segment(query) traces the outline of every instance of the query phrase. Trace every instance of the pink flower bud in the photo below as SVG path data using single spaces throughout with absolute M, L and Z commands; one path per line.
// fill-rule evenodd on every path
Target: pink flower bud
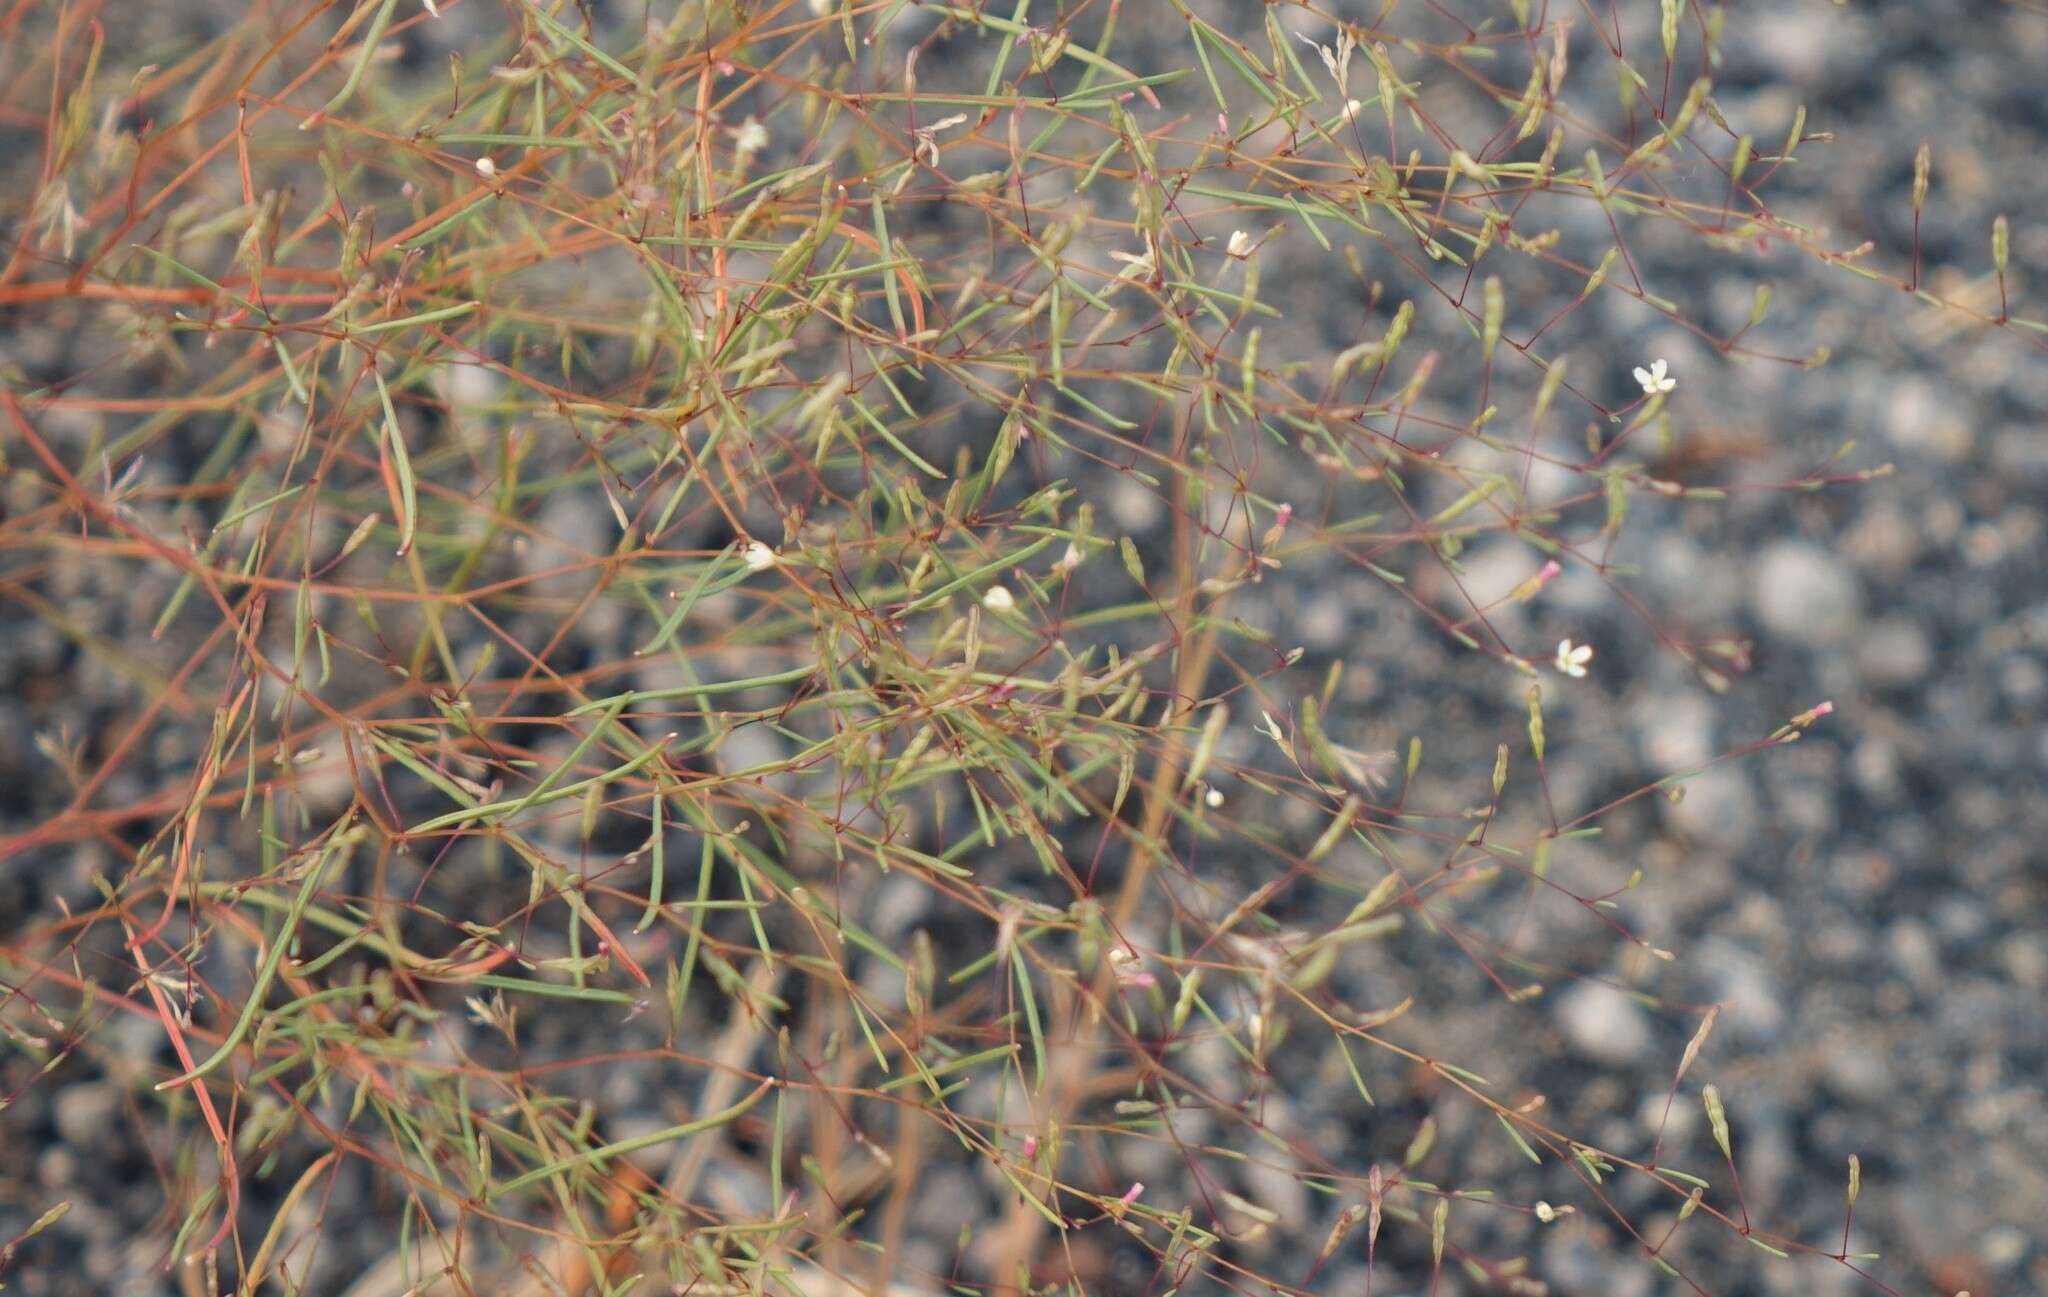
M 1812 708 L 1795 716 L 1791 722 L 1792 726 L 1799 729 L 1805 729 L 1821 718 L 1828 716 L 1834 711 L 1834 704 L 1830 701 L 1823 701 Z

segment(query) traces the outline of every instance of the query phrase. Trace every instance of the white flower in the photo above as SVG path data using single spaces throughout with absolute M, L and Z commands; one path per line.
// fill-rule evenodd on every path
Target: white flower
M 1251 253 L 1253 246 L 1249 235 L 1241 230 L 1233 230 L 1229 237 L 1226 247 L 1226 254 L 1233 258 L 1244 259 Z
M 1210 787 L 1204 794 L 1204 804 L 1212 809 L 1221 807 L 1225 801 L 1225 796 L 1218 788 Z
M 779 561 L 779 557 L 773 549 L 758 540 L 748 541 L 742 552 L 743 561 L 748 570 L 754 572 L 764 571 L 776 565 Z
M 737 153 L 744 157 L 749 157 L 767 147 L 770 138 L 767 128 L 756 118 L 749 115 L 734 132 L 734 146 Z
M 982 596 L 982 606 L 991 612 L 1000 613 L 1011 611 L 1015 606 L 1015 598 L 1005 586 L 993 585 Z
M 1675 386 L 1676 379 L 1668 375 L 1668 366 L 1665 359 L 1657 358 L 1647 370 L 1641 367 L 1634 368 L 1633 375 L 1642 388 L 1645 394 L 1653 396 L 1670 392 Z
M 1070 573 L 1079 567 L 1085 558 L 1078 545 L 1070 541 L 1067 545 L 1062 556 L 1055 564 L 1055 569 L 1061 572 Z
M 1574 678 L 1584 678 L 1587 673 L 1587 664 L 1592 660 L 1594 649 L 1588 645 L 1575 645 L 1567 638 L 1559 642 L 1554 665 L 1559 672 Z
M 474 168 L 479 175 L 487 179 L 495 176 L 497 171 L 494 161 L 487 156 L 477 158 L 474 164 Z

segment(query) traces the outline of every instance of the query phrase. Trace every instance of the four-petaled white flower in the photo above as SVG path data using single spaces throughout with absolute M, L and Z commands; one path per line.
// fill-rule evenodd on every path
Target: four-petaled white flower
M 1252 252 L 1253 246 L 1250 236 L 1242 230 L 1232 230 L 1226 245 L 1226 254 L 1233 258 L 1244 259 Z
M 775 566 L 779 561 L 779 557 L 773 549 L 758 540 L 752 540 L 743 548 L 742 555 L 744 564 L 751 572 L 760 572 Z
M 982 598 L 983 607 L 992 612 L 1001 613 L 1011 611 L 1015 606 L 1015 598 L 1005 586 L 993 585 L 985 592 Z
M 1594 651 L 1590 645 L 1576 645 L 1567 637 L 1558 644 L 1554 665 L 1559 672 L 1574 678 L 1584 678 L 1587 674 L 1587 664 L 1591 661 Z
M 1657 358 L 1647 370 L 1639 366 L 1633 369 L 1633 375 L 1642 388 L 1645 394 L 1653 396 L 1670 392 L 1675 386 L 1676 379 L 1668 375 L 1668 365 L 1665 359 Z
M 487 156 L 476 158 L 473 169 L 481 176 L 487 179 L 495 177 L 497 170 L 493 159 Z

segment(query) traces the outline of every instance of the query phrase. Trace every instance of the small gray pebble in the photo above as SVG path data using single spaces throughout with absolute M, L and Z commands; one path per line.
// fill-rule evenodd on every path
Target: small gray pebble
M 1873 685 L 1888 687 L 1909 685 L 1925 678 L 1933 662 L 1933 648 L 1925 632 L 1914 622 L 1902 617 L 1889 617 L 1876 622 L 1860 639 L 1857 649 L 1857 661 L 1864 678 Z
M 1726 764 L 1709 768 L 1679 785 L 1685 791 L 1679 802 L 1662 802 L 1667 823 L 1687 839 L 1735 851 L 1747 845 L 1757 832 L 1758 800 L 1751 777 L 1739 767 Z
M 1815 647 L 1842 643 L 1857 634 L 1862 622 L 1862 596 L 1855 573 L 1844 561 L 1825 550 L 1806 542 L 1784 541 L 1769 546 L 1758 560 L 1751 598 L 1758 619 L 1770 634 L 1797 644 Z
M 1650 1047 L 1652 1036 L 1650 1022 L 1641 1007 L 1623 991 L 1599 982 L 1580 982 L 1560 996 L 1554 1009 L 1559 1023 L 1578 1052 L 1604 1063 L 1618 1065 L 1637 1059 Z
M 54 1116 L 59 1133 L 67 1143 L 87 1148 L 95 1147 L 112 1134 L 117 1123 L 119 1096 L 114 1086 L 105 1080 L 70 1084 L 59 1090 L 54 1101 Z

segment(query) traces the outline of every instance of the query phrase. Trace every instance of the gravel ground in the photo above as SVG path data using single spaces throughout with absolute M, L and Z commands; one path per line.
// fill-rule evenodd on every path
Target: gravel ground
M 1733 366 L 1639 305 L 1611 293 L 1572 318 L 1572 366 L 1624 393 L 1629 366 L 1661 353 L 1679 376 L 1675 417 L 1735 481 L 1776 482 L 1803 474 L 1852 437 L 1851 468 L 1895 463 L 1891 476 L 1819 493 L 1736 492 L 1726 502 L 1638 509 L 1621 546 L 1643 569 L 1630 586 L 1659 623 L 1750 638 L 1754 668 L 1712 694 L 1597 582 L 1561 579 L 1523 629 L 1595 644 L 1595 671 L 1550 702 L 1552 798 L 1581 810 L 1762 736 L 1824 698 L 1837 710 L 1800 743 L 1708 770 L 1683 797 L 1631 803 L 1571 863 L 1575 888 L 1645 870 L 1630 916 L 1679 958 L 1667 973 L 1538 904 L 1522 916 L 1548 958 L 1589 976 L 1529 1005 L 1503 1006 L 1475 968 L 1450 963 L 1424 991 L 1444 1057 L 1502 1059 L 1493 1079 L 1547 1093 L 1559 1126 L 1633 1154 L 1648 1151 L 1694 1017 L 1677 1006 L 1724 1006 L 1699 1072 L 1729 1096 L 1748 1208 L 1773 1228 L 1816 1243 L 1839 1231 L 1845 1158 L 1860 1153 L 1865 1186 L 1854 1235 L 1901 1292 L 2048 1292 L 2048 796 L 2048 579 L 2048 361 L 2028 334 L 1960 326 L 1888 289 L 1788 254 L 1760 254 L 1749 268 L 1774 283 L 1777 303 L 1758 344 L 1793 355 L 1831 346 L 1827 367 Z M 1835 133 L 1769 189 L 1777 213 L 1897 266 L 1911 239 L 1911 155 L 1930 141 L 1936 179 L 1921 231 L 1929 285 L 1984 306 L 1991 217 L 2011 214 L 2014 308 L 2048 315 L 2048 171 L 2030 164 L 2048 148 L 2048 17 L 2023 5 L 1937 0 L 1840 7 L 1804 0 L 1736 13 L 1716 91 L 1730 121 L 1770 138 L 1805 104 L 1810 130 Z M 58 1197 L 76 1205 L 14 1281 L 23 1293 L 174 1292 L 161 1267 L 165 1143 L 124 1060 L 158 1057 L 154 1024 L 126 1023 L 101 1051 L 33 1084 L 20 1054 L 0 1058 L 0 1238 Z M 1423 619 L 1359 576 L 1302 570 L 1268 580 L 1240 611 L 1251 623 L 1290 628 L 1312 655 L 1350 654 L 1345 716 L 1395 734 L 1431 732 L 1431 768 L 1480 769 L 1520 724 L 1522 683 L 1451 650 Z M 118 686 L 25 604 L 0 595 L 0 833 L 17 833 L 53 810 L 52 773 L 32 735 L 104 722 Z M 1531 1269 L 1562 1295 L 1676 1291 L 1582 1214 L 1541 1234 Z M 1740 263 L 1653 238 L 1637 250 L 1646 280 L 1718 331 L 1747 318 L 1754 284 Z M 325 1209 L 334 1233 L 311 1290 L 336 1293 L 391 1250 L 388 1208 L 346 1183 Z M 958 1228 L 1001 1210 L 986 1182 L 938 1164 L 924 1178 L 912 1245 L 943 1271 Z M 0 933 L 40 919 L 103 862 L 87 849 L 0 864 Z M 1850 1292 L 1840 1266 L 1747 1262 L 1723 1248 L 1701 1277 L 1714 1292 Z M 47 377 L 78 363 L 62 321 L 16 312 L 0 335 L 0 363 Z M 113 637 L 140 635 L 132 606 L 86 571 L 30 583 Z M 1469 1112 L 1416 1095 L 1478 1181 L 1516 1174 Z M 1354 1151 L 1386 1143 L 1315 1099 L 1349 1097 L 1340 1083 L 1294 1090 L 1292 1125 Z M 155 10 L 115 37 L 110 66 L 155 60 L 205 8 Z M 621 1067 L 604 1081 L 620 1137 L 674 1119 L 646 1103 L 659 1081 Z M 1158 503 L 1113 479 L 1081 484 L 1122 532 L 1158 527 Z M 884 884 L 867 901 L 877 933 L 898 938 L 923 921 L 930 893 Z M 1508 548 L 1466 556 L 1474 588 L 1509 588 L 1528 574 Z M 575 1050 L 589 1023 L 537 1023 L 532 1049 Z M 573 548 L 594 511 L 564 503 L 540 520 Z M 1275 256 L 1267 280 L 1274 297 L 1319 291 Z M 1362 1264 L 1326 1269 L 1317 1291 L 1363 1292 Z M 1100 1292 L 1147 1292 L 1151 1274 L 1109 1267 Z M 1299 1184 L 1282 1175 L 1250 1186 L 1266 1202 L 1299 1199 Z M 591 652 L 608 653 L 631 631 L 590 618 Z M 1654 40 L 1656 5 L 1629 3 L 1631 39 Z M 1666 1138 L 1696 1140 L 1703 1117 L 1681 1104 Z M 1623 994 L 1656 974 L 1665 1010 Z M 736 1166 L 720 1182 L 743 1199 L 751 1184 Z M 1121 1169 L 1158 1187 L 1172 1167 Z M 1356 327 L 1330 320 L 1323 348 Z

